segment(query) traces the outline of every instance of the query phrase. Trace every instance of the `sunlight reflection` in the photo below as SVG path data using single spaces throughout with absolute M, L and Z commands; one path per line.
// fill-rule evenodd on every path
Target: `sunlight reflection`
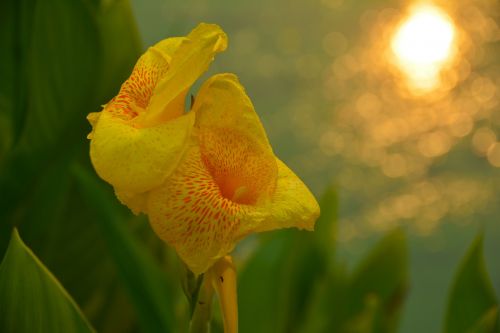
M 317 144 L 319 159 L 303 158 L 303 163 L 320 172 L 323 164 L 348 201 L 357 203 L 356 210 L 343 218 L 340 225 L 358 223 L 347 231 L 348 238 L 361 237 L 370 230 L 384 231 L 398 224 L 409 224 L 418 234 L 429 235 L 445 221 L 459 221 L 467 216 L 495 207 L 499 183 L 486 181 L 500 166 L 500 95 L 500 68 L 495 46 L 500 39 L 500 28 L 497 23 L 496 5 L 478 0 L 466 0 L 459 2 L 436 0 L 440 7 L 419 3 L 409 7 L 369 9 L 360 14 L 359 24 L 362 30 L 359 36 L 348 27 L 335 26 L 323 36 L 322 49 L 330 61 L 323 71 L 324 85 L 321 91 L 332 106 L 325 108 L 328 121 L 321 121 L 313 131 L 306 132 L 312 122 L 304 116 L 298 117 L 297 127 L 304 126 L 297 133 L 309 133 Z M 299 107 L 298 112 L 312 117 L 311 105 Z M 484 170 L 473 175 L 470 171 L 480 167 Z
M 392 50 L 396 56 L 400 67 L 407 76 L 411 83 L 416 89 L 427 90 L 434 88 L 439 82 L 439 73 L 445 63 L 452 56 L 453 50 L 453 44 L 455 37 L 455 29 L 451 21 L 446 14 L 436 7 L 429 5 L 420 5 L 412 9 L 409 17 L 404 21 L 395 34 L 392 41 Z

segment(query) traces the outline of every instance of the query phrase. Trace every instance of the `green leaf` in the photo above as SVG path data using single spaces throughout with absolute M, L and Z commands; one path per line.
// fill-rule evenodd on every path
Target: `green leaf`
M 8 0 L 0 2 L 0 43 L 5 46 L 5 57 L 0 64 L 0 186 L 7 195 L 0 202 L 0 253 L 4 253 L 12 223 L 12 216 L 23 210 L 30 210 L 24 203 L 30 196 L 34 185 L 44 170 L 52 168 L 51 163 L 76 152 L 83 153 L 88 150 L 87 142 L 84 138 L 91 128 L 85 118 L 88 113 L 96 111 L 117 92 L 122 82 L 129 74 L 140 52 L 140 44 L 137 29 L 128 0 L 103 1 L 73 0 L 38 1 L 30 0 Z M 88 153 L 83 155 L 88 160 Z
M 38 1 L 34 2 L 33 22 L 22 22 L 32 24 L 32 28 L 29 45 L 23 51 L 26 58 L 24 75 L 22 84 L 26 85 L 27 116 L 23 132 L 22 141 L 26 148 L 31 149 L 56 142 L 63 135 L 66 140 L 59 145 L 77 138 L 74 129 L 80 124 L 82 119 L 92 106 L 99 61 L 98 47 L 99 37 L 94 17 L 87 3 L 82 0 L 54 0 L 49 2 L 45 1 Z
M 317 323 L 312 326 L 318 332 L 341 333 L 396 332 L 403 302 L 408 286 L 408 259 L 405 233 L 401 230 L 397 229 L 384 237 L 358 266 L 350 277 L 346 272 L 346 268 L 338 264 L 316 295 L 313 305 L 315 313 L 312 317 Z
M 351 301 L 347 303 L 346 307 L 354 314 L 364 311 L 373 305 L 374 300 L 379 303 L 377 314 L 374 320 L 372 332 L 396 332 L 402 305 L 409 285 L 408 260 L 408 254 L 405 233 L 400 229 L 396 229 L 383 238 L 375 247 L 357 269 L 351 279 L 349 298 Z
M 131 72 L 134 65 L 141 54 L 142 48 L 139 34 L 130 4 L 128 0 L 116 0 L 112 1 L 101 1 L 98 9 L 97 18 L 97 23 L 100 36 L 100 63 L 99 78 L 96 82 L 97 86 L 97 101 L 98 105 L 104 104 L 113 96 L 117 94 L 122 83 L 127 79 Z
M 336 190 L 333 187 L 329 187 L 324 193 L 319 202 L 321 210 L 321 214 L 315 225 L 314 236 L 318 245 L 329 257 L 329 265 L 333 265 L 335 260 L 335 252 L 337 229 L 338 205 L 338 198 Z
M 285 269 L 286 265 L 285 261 L 292 249 L 292 243 L 290 239 L 294 230 L 274 231 L 271 239 L 263 243 L 248 262 L 239 275 L 238 287 L 239 319 L 240 330 L 242 333 L 251 332 L 259 332 L 263 333 L 280 332 L 280 323 L 282 319 L 286 314 L 286 309 L 287 305 L 279 301 L 283 296 L 283 292 L 286 292 L 282 286 L 284 279 L 289 278 Z
M 268 240 L 259 248 L 241 273 L 239 297 L 240 309 L 240 326 L 242 332 L 294 332 L 302 325 L 306 317 L 306 311 L 313 295 L 315 286 L 320 282 L 328 270 L 329 259 L 332 255 L 334 248 L 334 232 L 337 210 L 337 200 L 336 193 L 332 190 L 328 190 L 322 198 L 321 203 L 322 214 L 316 223 L 316 232 L 307 232 L 296 230 L 290 230 L 276 231 L 269 235 Z
M 486 333 L 495 332 L 495 328 L 497 324 L 498 318 L 498 305 L 497 307 L 493 307 L 483 315 L 470 331 L 470 333 Z
M 5 43 L 6 55 L 0 66 L 0 106 L 7 131 L 1 135 L 10 135 L 4 143 L 10 147 L 2 158 L 0 166 L 0 185 L 4 193 L 9 193 L 0 204 L 0 221 L 4 221 L 31 192 L 31 187 L 36 181 L 38 176 L 52 161 L 60 158 L 78 145 L 82 145 L 85 134 L 82 126 L 84 117 L 89 111 L 94 109 L 95 82 L 99 68 L 99 37 L 94 18 L 86 0 L 59 0 L 49 1 L 21 0 L 8 0 L 0 2 L 1 28 L 0 41 Z
M 45 333 L 57 333 L 90 332 L 94 331 L 81 312 L 76 304 L 56 279 L 21 240 L 18 233 L 14 229 L 9 246 L 0 268 L 0 331 L 14 333 L 29 333 L 34 332 Z
M 479 235 L 475 239 L 461 263 L 456 274 L 450 294 L 449 298 L 444 331 L 445 333 L 480 332 L 489 333 L 496 332 L 498 324 L 498 304 L 493 287 L 486 269 L 483 253 L 483 236 Z
M 2 60 L 0 63 L 0 125 L 2 129 L 2 137 L 0 149 L 0 162 L 3 160 L 4 154 L 13 144 L 19 137 L 25 118 L 27 100 L 25 100 L 26 88 L 24 81 L 26 70 L 25 61 L 26 63 L 26 50 L 29 44 L 32 30 L 33 14 L 34 10 L 33 1 L 25 0 L 0 1 L 0 43 L 3 47 L 2 56 Z
M 113 194 L 106 190 L 104 183 L 98 180 L 85 169 L 76 164 L 72 171 L 75 175 L 83 196 L 90 208 L 94 210 L 99 219 L 97 222 L 108 245 L 111 254 L 137 312 L 138 318 L 143 332 L 172 332 L 175 323 L 173 305 L 173 296 L 163 273 L 148 250 L 140 245 L 126 225 L 126 216 L 114 205 L 117 201 Z

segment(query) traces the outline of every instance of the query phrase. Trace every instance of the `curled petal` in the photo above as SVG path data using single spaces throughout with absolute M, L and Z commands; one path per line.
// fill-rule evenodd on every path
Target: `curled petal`
M 187 37 L 183 39 L 173 54 L 170 63 L 170 69 L 157 84 L 152 94 L 147 113 L 143 114 L 138 121 L 144 126 L 148 126 L 170 118 L 169 112 L 165 111 L 174 100 L 179 96 L 184 96 L 193 83 L 205 72 L 216 54 L 225 50 L 227 46 L 227 36 L 218 25 L 210 24 L 205 24 L 201 23 Z
M 104 111 L 109 113 L 118 118 L 125 120 L 134 120 L 136 123 L 136 117 L 144 114 L 149 111 L 149 106 L 152 94 L 160 80 L 169 72 L 173 55 L 185 38 L 176 37 L 166 39 L 149 48 L 138 60 L 130 76 L 122 85 L 119 93 L 105 106 Z M 172 105 L 165 113 L 168 114 L 168 118 L 174 118 L 184 113 L 184 106 L 177 102 Z M 176 101 L 183 99 L 184 96 L 175 96 L 178 97 Z
M 195 126 L 203 162 L 218 185 L 223 196 L 241 204 L 253 204 L 267 200 L 274 190 L 276 183 L 277 167 L 273 153 L 265 132 L 250 100 L 234 74 L 220 74 L 212 77 L 202 86 L 196 100 L 193 110 L 196 114 L 196 121 Z
M 261 232 L 285 228 L 295 227 L 299 229 L 314 230 L 314 224 L 320 213 L 320 208 L 315 198 L 303 182 L 281 161 L 277 158 L 278 168 L 278 176 L 276 189 L 269 201 L 253 207 L 244 214 L 239 214 L 236 218 L 241 221 L 236 237 L 241 238 L 252 232 Z
M 272 149 L 270 145 L 265 131 L 250 99 L 247 95 L 244 88 L 240 83 L 236 75 L 229 73 L 215 75 L 208 79 L 202 86 L 196 98 L 193 110 L 196 114 L 196 127 L 201 129 L 206 128 L 222 128 L 234 130 L 250 139 L 264 150 L 268 152 L 272 153 Z
M 107 112 L 102 112 L 99 120 L 93 131 L 90 147 L 90 156 L 93 164 L 99 176 L 114 186 L 117 192 L 123 191 L 135 194 L 147 191 L 163 183 L 175 168 L 182 157 L 193 126 L 194 114 L 190 113 L 155 127 L 139 128 L 131 126 L 128 122 L 115 117 Z

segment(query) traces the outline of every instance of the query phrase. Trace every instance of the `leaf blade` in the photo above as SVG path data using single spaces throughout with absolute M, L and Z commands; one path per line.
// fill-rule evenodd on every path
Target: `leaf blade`
M 153 257 L 144 249 L 140 245 L 124 224 L 125 217 L 120 210 L 115 209 L 116 206 L 109 203 L 118 200 L 105 190 L 103 185 L 99 182 L 85 169 L 78 165 L 74 165 L 73 172 L 81 189 L 83 197 L 94 210 L 99 218 L 99 224 L 103 236 L 108 244 L 111 255 L 114 259 L 118 272 L 123 280 L 128 293 L 135 307 L 141 327 L 143 332 L 172 332 L 175 323 L 173 305 L 169 299 L 172 295 L 167 282 Z
M 494 332 L 498 325 L 498 314 L 496 310 L 498 308 L 498 304 L 493 287 L 488 274 L 483 254 L 483 236 L 479 235 L 472 243 L 462 260 L 456 273 L 449 297 L 444 330 L 445 333 L 463 333 L 482 328 L 479 332 Z M 493 313 L 493 321 L 490 313 Z
M 22 241 L 17 231 L 14 229 L 8 249 L 0 268 L 0 318 L 0 331 L 16 333 L 31 332 L 50 333 L 79 332 L 84 333 L 95 331 L 85 318 L 75 302 L 58 281 L 33 253 Z

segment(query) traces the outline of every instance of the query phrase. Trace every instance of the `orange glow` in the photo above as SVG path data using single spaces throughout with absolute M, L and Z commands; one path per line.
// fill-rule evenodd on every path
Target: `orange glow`
M 455 40 L 455 28 L 449 17 L 441 10 L 434 6 L 426 4 L 414 7 L 409 16 L 398 28 L 393 37 L 391 45 L 393 53 L 396 57 L 398 66 L 406 75 L 411 85 L 417 89 L 422 90 L 429 90 L 437 86 L 439 82 L 439 74 L 446 62 L 450 60 L 453 54 L 453 47 Z

